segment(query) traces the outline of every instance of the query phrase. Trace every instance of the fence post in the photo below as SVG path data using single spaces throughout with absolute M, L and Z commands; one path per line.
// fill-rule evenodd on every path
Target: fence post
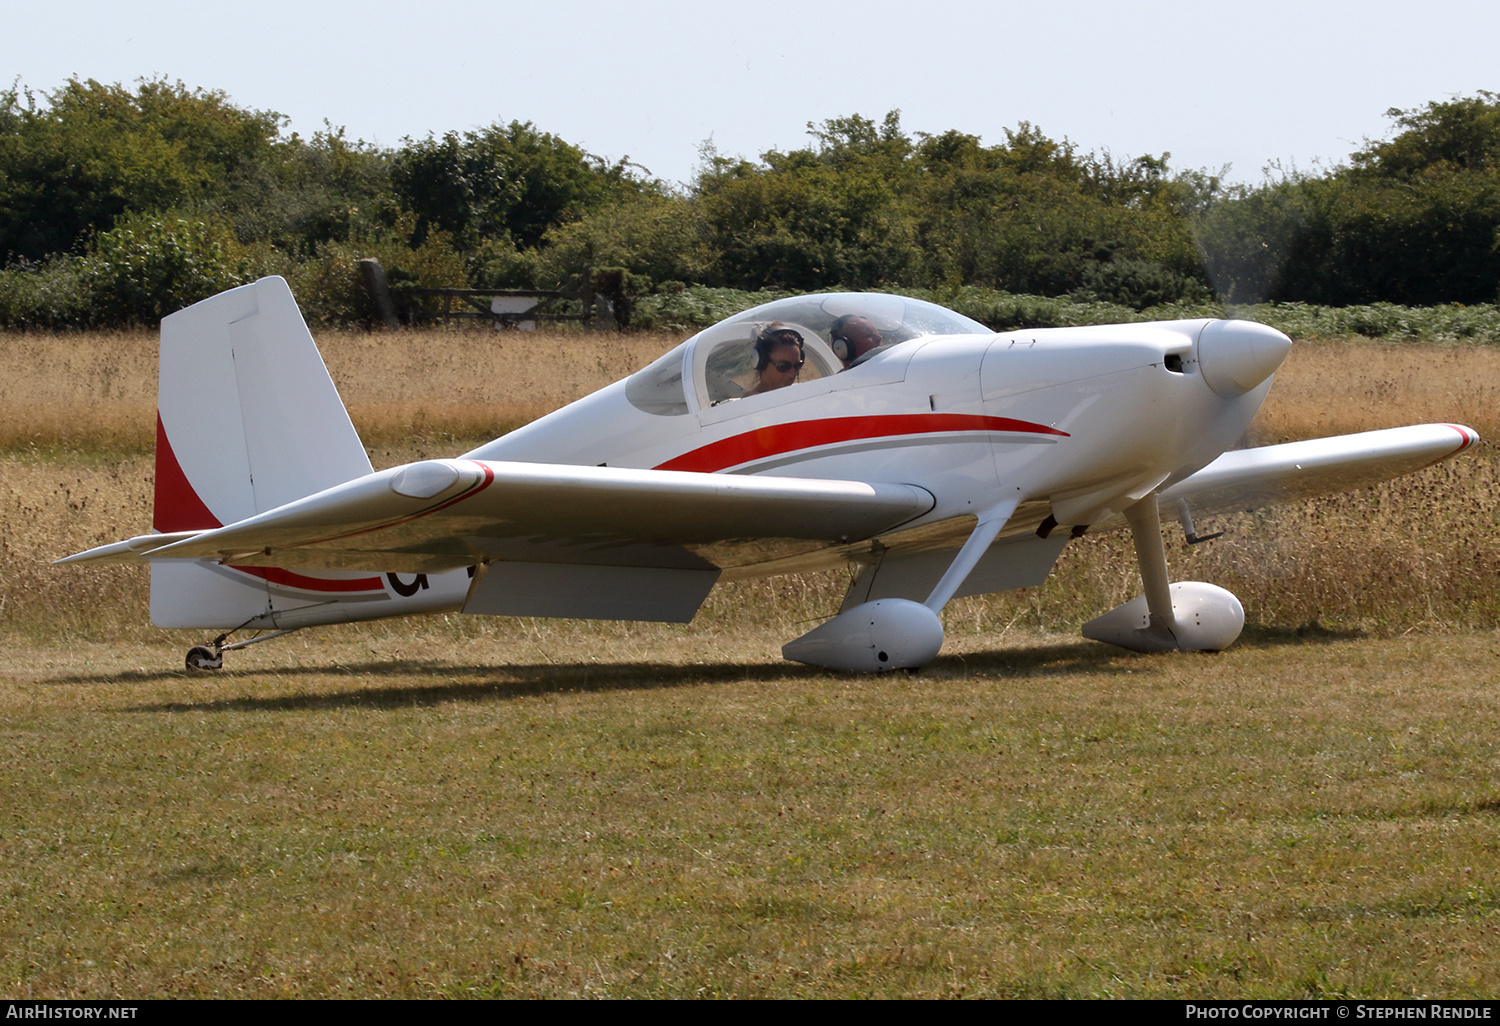
M 374 304 L 378 316 L 388 329 L 399 329 L 400 325 L 382 266 L 376 258 L 363 258 L 358 261 L 359 270 L 364 284 Z

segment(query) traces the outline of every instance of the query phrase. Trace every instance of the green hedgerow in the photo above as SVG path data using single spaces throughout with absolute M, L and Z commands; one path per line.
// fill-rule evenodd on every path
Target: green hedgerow
M 243 253 L 229 230 L 203 221 L 142 216 L 134 217 L 97 236 L 82 263 L 82 277 L 93 299 L 92 321 L 104 324 L 134 323 L 151 325 L 169 314 L 228 289 L 250 282 L 257 276 L 249 256 Z

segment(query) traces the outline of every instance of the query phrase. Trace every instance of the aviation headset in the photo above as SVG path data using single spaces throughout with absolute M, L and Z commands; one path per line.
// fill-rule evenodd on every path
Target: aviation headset
M 849 319 L 859 315 L 853 314 L 847 314 L 836 319 L 830 327 L 831 347 L 836 358 L 846 365 L 853 357 L 853 343 L 844 334 L 843 330 Z

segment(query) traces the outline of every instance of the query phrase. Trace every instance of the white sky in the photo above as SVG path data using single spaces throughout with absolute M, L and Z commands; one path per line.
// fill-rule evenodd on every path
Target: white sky
M 765 0 L 736 4 L 666 0 L 396 3 L 392 0 L 277 0 L 221 6 L 175 1 L 0 0 L 0 84 L 54 90 L 71 75 L 128 84 L 146 75 L 226 92 L 237 105 L 287 114 L 292 129 L 308 135 L 328 120 L 355 138 L 393 147 L 404 138 L 521 119 L 611 160 L 627 156 L 671 183 L 691 178 L 700 142 L 710 137 L 727 157 L 804 146 L 806 122 L 859 113 L 876 121 L 898 107 L 907 132 L 959 129 L 992 143 L 1023 119 L 1082 148 L 1127 157 L 1171 151 L 1173 169 L 1232 167 L 1230 179 L 1256 182 L 1268 161 L 1303 167 L 1341 162 L 1365 140 L 1391 134 L 1385 111 L 1500 87 L 1500 4 L 1483 0 L 1398 3 L 1381 0 L 1174 0 L 1094 2 Z

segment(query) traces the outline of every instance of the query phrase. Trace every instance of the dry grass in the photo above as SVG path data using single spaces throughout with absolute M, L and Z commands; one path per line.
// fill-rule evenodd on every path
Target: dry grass
M 11 333 L 0 335 L 0 451 L 47 451 L 66 448 L 108 451 L 142 451 L 154 445 L 155 433 L 157 336 L 141 332 L 87 333 Z
M 1138 590 L 1125 534 L 1071 546 L 1047 587 L 951 605 L 945 655 L 919 677 L 832 678 L 776 659 L 779 644 L 837 606 L 837 575 L 752 582 L 716 593 L 692 628 L 454 617 L 309 631 L 236 654 L 223 674 L 189 677 L 171 670 L 194 635 L 145 628 L 145 575 L 133 568 L 47 568 L 45 559 L 139 531 L 149 523 L 152 340 L 136 336 L 22 336 L 3 358 L 0 439 L 0 784 L 12 798 L 0 822 L 0 987 L 10 996 L 873 996 L 1488 997 L 1500 985 L 1495 657 L 1500 653 L 1495 461 L 1490 446 L 1386 488 L 1235 521 L 1224 540 L 1171 554 L 1175 576 L 1216 581 L 1241 595 L 1251 616 L 1244 640 L 1225 655 L 1141 657 L 1058 634 Z M 665 337 L 553 339 L 478 334 L 435 337 L 337 335 L 319 341 L 377 464 L 452 452 L 639 366 L 673 341 Z M 1466 421 L 1491 434 L 1500 355 L 1485 349 L 1324 345 L 1297 346 L 1255 431 L 1267 441 L 1436 419 Z
M 1252 430 L 1260 444 L 1339 434 L 1411 423 L 1452 422 L 1468 424 L 1489 439 L 1500 437 L 1500 348 L 1475 345 L 1344 341 L 1296 343 L 1284 367 L 1278 372 L 1271 396 Z
M 145 607 L 144 573 L 135 568 L 59 571 L 44 566 L 52 557 L 133 534 L 149 526 L 155 340 L 143 334 L 12 336 L 0 372 L 0 511 L 0 615 L 32 637 L 98 636 L 138 625 Z M 1500 601 L 1492 584 L 1500 564 L 1493 525 L 1500 510 L 1500 480 L 1488 441 L 1466 457 L 1382 488 L 1199 527 L 1204 532 L 1228 527 L 1226 539 L 1191 549 L 1169 533 L 1175 576 L 1217 582 L 1241 595 L 1253 623 L 1327 625 L 1390 632 L 1414 628 L 1488 629 L 1500 622 Z M 393 334 L 335 333 L 319 337 L 326 361 L 378 466 L 455 453 L 618 378 L 670 347 L 676 337 L 431 331 Z M 1432 420 L 1466 421 L 1490 438 L 1500 437 L 1500 351 L 1480 346 L 1298 343 L 1250 434 L 1263 443 Z M 1069 546 L 1050 585 L 1025 593 L 956 603 L 948 618 L 959 627 L 986 633 L 1011 622 L 1035 630 L 1072 626 L 1136 594 L 1137 581 L 1127 539 L 1117 534 Z M 733 623 L 745 607 L 776 606 L 790 629 L 836 609 L 843 580 L 834 575 L 748 585 L 717 593 L 699 619 Z
M 413 438 L 487 440 L 631 373 L 682 339 L 662 333 L 622 335 L 569 332 L 504 333 L 431 329 L 393 333 L 347 331 L 319 332 L 316 340 L 365 443 L 376 449 L 408 446 Z M 153 332 L 67 333 L 16 333 L 0 337 L 0 452 L 61 449 L 150 450 L 155 439 L 157 337 Z
M 666 332 L 623 335 L 540 332 L 532 334 L 432 330 L 395 333 L 319 332 L 319 346 L 358 428 L 372 447 L 401 446 L 414 434 L 487 439 L 625 376 L 682 339 Z M 1488 438 L 1500 431 L 1500 349 L 1475 345 L 1344 341 L 1297 342 L 1253 431 L 1259 444 L 1427 421 L 1457 421 L 1472 425 Z M 22 333 L 6 335 L 0 348 L 0 451 L 72 448 L 148 450 L 154 442 L 156 335 L 117 332 L 58 334 Z

